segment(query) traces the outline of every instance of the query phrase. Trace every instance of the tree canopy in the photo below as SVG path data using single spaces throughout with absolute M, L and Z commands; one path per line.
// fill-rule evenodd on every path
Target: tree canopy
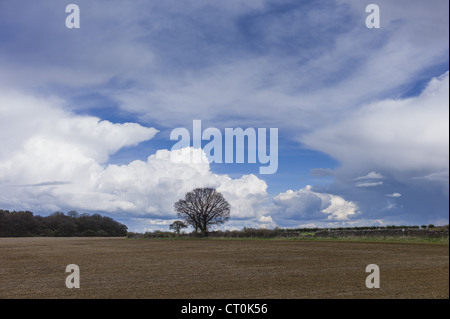
M 178 221 L 174 221 L 173 223 L 169 225 L 169 229 L 173 229 L 176 233 L 178 235 L 180 235 L 180 232 L 182 228 L 187 228 L 188 226 L 184 223 L 182 221 L 176 220 Z
M 221 193 L 217 192 L 217 190 L 213 188 L 197 188 L 185 194 L 185 198 L 178 201 L 174 204 L 174 207 L 177 212 L 179 217 L 184 219 L 185 223 L 192 226 L 197 232 L 199 231 L 202 236 L 207 236 L 208 227 L 222 224 L 229 220 L 230 216 L 230 206 Z
M 16 211 L 0 210 L 0 237 L 16 237 L 39 236 L 62 236 L 66 237 L 77 236 L 126 236 L 127 232 L 127 226 L 120 223 L 108 217 L 97 214 L 90 215 L 86 214 L 80 214 L 75 211 L 68 212 L 67 215 L 61 212 L 56 212 L 46 217 L 38 216 L 34 216 L 32 212 L 28 211 Z

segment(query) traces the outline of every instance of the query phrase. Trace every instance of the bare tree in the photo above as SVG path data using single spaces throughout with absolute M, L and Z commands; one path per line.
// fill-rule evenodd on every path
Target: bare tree
M 169 225 L 169 229 L 173 229 L 179 237 L 182 227 L 183 228 L 187 228 L 188 226 L 184 223 L 182 221 L 176 220 L 178 221 L 175 221 L 171 224 Z
M 202 237 L 207 236 L 208 226 L 223 224 L 230 219 L 230 206 L 221 193 L 217 192 L 215 188 L 197 188 L 192 191 L 187 193 L 184 200 L 180 200 L 174 204 L 174 207 L 177 212 L 179 217 L 184 219 L 186 223 L 194 228 L 196 232 L 200 231 Z

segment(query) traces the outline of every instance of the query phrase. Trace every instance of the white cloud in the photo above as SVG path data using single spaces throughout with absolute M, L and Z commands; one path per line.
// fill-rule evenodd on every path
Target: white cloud
M 404 99 L 392 100 L 385 100 L 366 105 L 344 120 L 316 130 L 306 136 L 301 140 L 309 147 L 329 154 L 341 163 L 340 172 L 352 172 L 365 170 L 369 167 L 377 167 L 394 175 L 407 174 L 410 178 L 416 175 L 419 170 L 427 174 L 441 171 L 448 172 L 449 146 L 449 75 L 447 71 L 443 76 L 432 79 L 426 88 L 419 96 Z
M 221 2 L 189 1 L 181 8 L 172 1 L 126 6 L 120 1 L 110 1 L 106 4 L 87 2 L 82 5 L 89 14 L 86 27 L 68 35 L 65 27 L 57 28 L 53 19 L 41 19 L 44 15 L 58 16 L 58 9 L 48 0 L 38 8 L 31 8 L 12 2 L 5 4 L 5 21 L 7 29 L 16 30 L 18 35 L 29 34 L 23 30 L 33 29 L 33 55 L 24 54 L 28 39 L 20 38 L 14 41 L 5 41 L 0 52 L 1 65 L 0 84 L 36 89 L 42 87 L 46 89 L 56 83 L 68 89 L 107 96 L 123 109 L 162 126 L 176 127 L 202 115 L 203 120 L 217 121 L 214 125 L 253 125 L 263 122 L 294 130 L 299 133 L 343 119 L 364 101 L 372 101 L 382 96 L 398 94 L 400 88 L 414 81 L 417 74 L 444 59 L 448 54 L 448 18 L 445 14 L 448 3 L 434 2 L 424 10 L 420 1 L 412 2 L 405 11 L 404 5 L 395 1 L 383 2 L 383 28 L 372 33 L 364 27 L 365 7 L 352 1 L 327 2 L 317 5 L 299 3 L 288 10 L 277 10 L 279 5 L 266 0 Z M 24 43 L 25 50 L 15 43 Z
M 345 200 L 343 197 L 337 195 L 325 193 L 314 192 L 309 185 L 304 188 L 297 191 L 289 190 L 274 197 L 273 201 L 275 205 L 275 209 L 278 213 L 277 218 L 289 220 L 318 220 L 318 221 L 326 219 L 332 221 L 338 221 L 347 220 L 358 213 L 358 206 L 353 202 Z
M 386 194 L 385 196 L 396 198 L 400 197 L 403 195 L 397 192 L 395 192 L 391 194 Z
M 391 210 L 397 208 L 397 205 L 394 203 L 389 203 L 381 210 Z
M 383 185 L 383 182 L 379 181 L 381 182 L 366 182 L 358 183 L 357 182 L 356 187 L 371 187 Z
M 226 175 L 215 175 L 216 182 L 218 185 L 217 190 L 222 193 L 227 200 L 234 209 L 234 213 L 232 216 L 236 218 L 248 218 L 258 216 L 264 213 L 263 206 L 268 201 L 267 186 L 265 181 L 252 174 L 248 175 L 245 175 L 238 179 L 233 179 Z
M 204 120 L 215 121 L 215 126 L 228 125 L 227 121 L 232 121 L 232 125 L 252 125 L 263 122 L 294 130 L 299 134 L 320 127 L 327 126 L 346 117 L 363 103 L 377 100 L 382 96 L 397 96 L 403 86 L 414 80 L 421 71 L 441 60 L 448 54 L 448 30 L 445 26 L 444 4 L 436 2 L 428 6 L 425 14 L 421 3 L 416 1 L 405 10 L 403 5 L 393 1 L 383 3 L 383 28 L 374 33 L 364 27 L 365 5 L 339 1 L 313 6 L 305 4 L 291 10 L 266 14 L 259 10 L 250 15 L 245 30 L 233 23 L 248 14 L 247 10 L 230 12 L 226 9 L 220 20 L 221 24 L 217 31 L 224 35 L 224 41 L 231 39 L 245 39 L 247 29 L 252 31 L 252 38 L 245 43 L 233 42 L 233 46 L 220 47 L 224 55 L 216 55 L 212 63 L 202 63 L 202 67 L 195 70 L 177 69 L 175 78 L 170 73 L 146 79 L 152 83 L 140 87 L 153 88 L 145 90 L 138 88 L 113 93 L 122 108 L 142 115 L 144 119 L 156 120 L 167 126 L 177 126 L 187 119 L 197 118 L 200 114 Z M 199 50 L 194 52 L 209 53 L 199 49 L 204 47 L 204 42 L 198 43 L 198 37 L 191 37 Z M 264 55 L 251 50 L 253 42 L 264 51 Z M 226 51 L 230 47 L 236 47 L 238 53 Z M 307 41 L 317 33 L 318 37 L 313 41 Z M 179 48 L 174 42 L 170 49 Z M 213 50 L 215 42 L 208 49 Z M 165 112 L 170 107 L 172 113 Z M 216 12 L 220 5 L 211 11 Z M 148 108 L 150 102 L 153 108 Z
M 367 174 L 368 175 L 358 177 L 353 180 L 375 179 L 381 179 L 386 178 L 381 174 L 373 171 Z
M 442 171 L 438 172 L 433 172 L 424 176 L 418 177 L 414 177 L 414 179 L 415 179 L 421 180 L 420 179 L 431 181 L 444 182 L 448 182 L 449 178 L 449 171 Z
M 11 180 L 16 185 L 23 185 L 45 183 L 51 181 L 66 181 L 75 183 L 80 180 L 89 179 L 102 170 L 101 164 L 105 162 L 110 156 L 122 147 L 136 145 L 141 142 L 151 139 L 158 131 L 153 128 L 144 127 L 134 123 L 114 124 L 108 121 L 101 121 L 97 118 L 89 116 L 80 116 L 64 110 L 65 102 L 54 98 L 37 98 L 15 92 L 0 92 L 0 132 L 3 137 L 0 152 L 0 180 Z
M 266 189 L 268 184 L 254 175 L 245 175 L 240 178 L 233 179 L 226 175 L 213 174 L 210 170 L 209 163 L 205 161 L 201 163 L 175 163 L 171 161 L 171 151 L 165 150 L 159 150 L 153 155 L 149 156 L 146 162 L 138 160 L 122 166 L 110 165 L 96 178 L 96 182 L 91 187 L 96 191 L 114 195 L 114 199 L 118 198 L 132 205 L 128 210 L 130 214 L 138 214 L 163 217 L 174 216 L 173 204 L 194 188 L 199 187 L 214 187 L 222 193 L 231 206 L 231 218 L 247 218 L 255 216 L 259 213 L 258 207 L 267 197 Z M 192 149 L 193 152 L 199 152 L 201 157 L 205 155 L 202 149 Z M 109 211 L 117 210 L 114 203 L 110 204 Z
M 2 145 L 0 156 L 0 205 L 17 209 L 28 209 L 40 211 L 76 209 L 90 211 L 125 212 L 133 216 L 151 216 L 163 219 L 176 217 L 172 204 L 194 188 L 209 186 L 217 188 L 229 202 L 232 208 L 232 218 L 257 218 L 264 212 L 258 208 L 267 200 L 267 184 L 254 175 L 245 175 L 240 178 L 232 178 L 226 175 L 213 174 L 207 161 L 197 164 L 171 162 L 171 151 L 161 149 L 148 157 L 147 161 L 136 160 L 124 165 L 106 164 L 109 156 L 123 147 L 136 145 L 140 142 L 151 139 L 158 131 L 153 128 L 147 128 L 134 123 L 116 124 L 87 116 L 79 116 L 61 109 L 62 101 L 51 99 L 41 99 L 15 94 L 0 94 L 0 136 L 9 136 Z M 203 150 L 199 149 L 191 151 L 206 158 Z
M 157 230 L 169 230 L 169 225 L 173 223 L 173 222 L 178 219 L 157 219 L 159 218 L 149 219 L 136 218 L 132 219 L 134 220 L 133 226 L 137 227 L 139 233 L 140 232 L 151 232 Z
M 68 34 L 64 27 L 54 27 L 61 10 L 51 1 L 44 1 L 37 9 L 10 1 L 0 13 L 5 30 L 14 30 L 14 37 L 5 37 L 0 50 L 0 86 L 40 92 L 51 92 L 68 100 L 93 94 L 106 99 L 126 113 L 165 127 L 173 127 L 190 123 L 194 117 L 210 121 L 208 125 L 278 127 L 285 129 L 285 136 L 298 136 L 301 142 L 338 160 L 342 166 L 329 174 L 341 181 L 361 177 L 359 192 L 377 191 L 376 170 L 405 184 L 440 183 L 448 189 L 448 73 L 430 82 L 426 90 L 419 97 L 395 99 L 429 75 L 431 69 L 448 62 L 448 2 L 437 0 L 424 4 L 420 1 L 401 2 L 381 0 L 382 28 L 374 32 L 364 27 L 364 2 L 342 0 L 312 6 L 307 3 L 280 10 L 277 4 L 263 0 L 211 3 L 203 1 L 189 1 L 183 8 L 170 1 L 126 7 L 121 1 L 111 1 L 106 4 L 87 2 L 81 5 L 90 16 L 79 31 Z M 54 210 L 68 204 L 89 209 L 112 209 L 159 215 L 169 211 L 170 201 L 157 187 L 186 189 L 196 183 L 213 183 L 227 193 L 239 218 L 266 216 L 258 203 L 266 200 L 266 184 L 253 175 L 236 179 L 211 173 L 208 166 L 180 168 L 164 160 L 167 153 L 160 151 L 146 161 L 136 161 L 124 166 L 107 166 L 108 157 L 121 149 L 151 139 L 157 130 L 135 124 L 117 124 L 91 117 L 76 116 L 64 109 L 87 111 L 88 105 L 68 105 L 59 98 L 39 98 L 2 92 L 0 99 L 0 202 Z M 299 203 L 305 214 L 309 206 L 319 206 L 319 217 L 323 217 L 320 198 L 313 194 L 302 194 L 308 203 Z M 138 181 L 134 185 L 128 174 Z M 295 213 L 294 206 L 285 211 Z
M 337 195 L 329 194 L 324 194 L 322 192 L 319 196 L 324 200 L 329 200 L 329 206 L 322 210 L 322 212 L 330 215 L 326 218 L 329 220 L 335 220 L 339 221 L 343 220 L 347 220 L 357 214 L 358 207 L 354 202 L 348 201 L 342 197 Z
M 258 228 L 273 228 L 277 226 L 272 217 L 270 216 L 260 216 L 257 220 L 260 224 L 259 223 Z
M 449 72 L 442 75 L 429 81 L 422 93 L 409 98 L 381 100 L 364 105 L 346 118 L 322 128 L 318 128 L 307 135 L 302 140 L 308 147 L 328 154 L 339 162 L 339 167 L 334 170 L 335 183 L 330 188 L 332 192 L 357 200 L 362 213 L 361 218 L 373 218 L 380 217 L 380 212 L 389 213 L 390 217 L 382 216 L 385 221 L 397 222 L 420 223 L 433 217 L 427 212 L 434 211 L 440 216 L 448 215 L 449 131 Z M 402 205 L 383 205 L 383 198 L 392 191 L 392 187 L 403 196 Z M 368 171 L 382 175 L 385 179 L 377 179 L 375 174 L 367 174 Z

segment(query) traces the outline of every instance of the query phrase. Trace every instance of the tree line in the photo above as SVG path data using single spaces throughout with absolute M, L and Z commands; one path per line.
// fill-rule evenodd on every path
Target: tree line
M 97 214 L 90 215 L 85 213 L 79 213 L 75 211 L 70 211 L 66 214 L 60 212 L 56 212 L 48 216 L 44 217 L 36 215 L 29 211 L 16 211 L 0 210 L 0 237 L 7 237 L 52 236 L 62 237 L 83 236 L 126 236 L 127 232 L 127 226 L 116 221 L 111 218 Z
M 281 228 L 277 227 L 273 229 L 244 227 L 240 230 L 216 230 L 208 232 L 208 237 L 213 238 L 267 238 L 306 237 L 313 237 L 316 233 L 324 231 L 365 231 L 370 230 L 376 232 L 376 231 L 397 230 L 418 230 L 421 228 L 430 232 L 434 230 L 439 231 L 448 231 L 448 225 L 437 227 L 431 224 L 430 225 L 414 226 L 398 226 L 394 225 L 386 226 L 371 226 L 349 227 L 327 228 Z M 188 227 L 185 225 L 181 227 L 179 226 L 184 224 L 179 221 L 176 221 L 169 226 L 172 231 L 155 230 L 151 232 L 140 233 L 132 232 L 127 233 L 127 238 L 190 238 L 201 237 L 201 233 L 197 232 L 198 231 L 186 232 L 182 231 L 182 228 Z

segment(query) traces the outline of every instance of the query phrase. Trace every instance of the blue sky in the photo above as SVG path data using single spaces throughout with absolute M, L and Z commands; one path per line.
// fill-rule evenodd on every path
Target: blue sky
M 124 223 L 133 231 L 165 229 L 176 219 L 173 203 L 194 187 L 216 186 L 232 204 L 231 220 L 224 228 L 261 227 L 325 227 L 404 224 L 448 224 L 449 194 L 448 181 L 449 159 L 448 82 L 449 30 L 448 1 L 371 1 L 240 1 L 73 1 L 80 7 L 80 29 L 68 29 L 65 25 L 67 3 L 51 0 L 37 2 L 2 0 L 0 7 L 0 207 L 4 209 L 28 209 L 43 216 L 57 210 L 107 214 Z M 202 120 L 202 128 L 215 127 L 224 134 L 224 128 L 278 128 L 278 171 L 272 175 L 259 174 L 259 164 L 216 163 L 188 164 L 170 162 L 170 151 L 175 142 L 170 140 L 170 131 L 182 126 L 192 132 L 192 120 Z M 374 2 L 380 7 L 380 29 L 367 29 L 365 7 Z

